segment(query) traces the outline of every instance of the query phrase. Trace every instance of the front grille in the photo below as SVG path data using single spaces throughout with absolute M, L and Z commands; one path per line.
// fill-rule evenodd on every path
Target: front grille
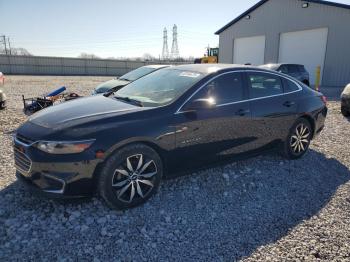
M 23 144 L 29 145 L 33 143 L 34 142 L 36 142 L 32 140 L 19 134 L 18 135 L 17 133 L 16 138 L 19 142 L 25 143 Z
M 25 154 L 18 149 L 19 148 L 14 147 L 14 153 L 15 165 L 18 170 L 27 173 L 29 173 L 31 168 L 32 162 Z

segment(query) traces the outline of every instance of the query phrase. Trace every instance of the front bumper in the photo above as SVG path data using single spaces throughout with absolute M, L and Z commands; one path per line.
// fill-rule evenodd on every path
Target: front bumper
M 40 191 L 50 196 L 56 197 L 71 198 L 88 196 L 93 193 L 95 188 L 94 183 L 94 173 L 97 166 L 101 160 L 97 159 L 83 160 L 85 159 L 90 159 L 82 153 L 80 157 L 75 156 L 73 162 L 61 161 L 57 155 L 57 161 L 50 160 L 51 155 L 48 154 L 47 158 L 43 157 L 43 152 L 39 152 L 39 156 L 34 152 L 39 149 L 33 149 L 32 145 L 24 143 L 15 139 L 14 142 L 14 155 L 16 171 L 16 175 L 19 179 L 21 181 L 32 188 L 36 191 Z M 39 159 L 46 160 L 47 162 L 38 161 Z

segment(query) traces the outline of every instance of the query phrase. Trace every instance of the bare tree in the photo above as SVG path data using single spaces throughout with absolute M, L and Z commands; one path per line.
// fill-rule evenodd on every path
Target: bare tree
M 100 57 L 95 55 L 96 54 L 83 53 L 85 52 L 81 53 L 78 57 L 78 58 L 91 59 L 100 59 Z
M 143 60 L 148 61 L 152 61 L 156 59 L 155 57 L 148 53 L 145 53 L 143 56 Z
M 27 49 L 23 48 L 11 48 L 11 50 L 7 50 L 7 53 L 13 55 L 32 56 L 34 55 L 30 53 Z M 0 54 L 6 54 L 5 49 L 0 49 Z

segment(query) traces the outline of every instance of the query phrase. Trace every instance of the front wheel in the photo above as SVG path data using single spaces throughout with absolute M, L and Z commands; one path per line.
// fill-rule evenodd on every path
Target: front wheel
M 110 157 L 106 162 L 99 175 L 98 192 L 110 207 L 121 210 L 133 207 L 145 203 L 157 190 L 160 183 L 163 171 L 162 163 L 160 158 L 156 151 L 149 147 L 143 144 L 132 144 L 119 150 Z
M 300 158 L 308 151 L 312 136 L 312 129 L 311 125 L 309 121 L 303 118 L 299 119 L 298 119 L 291 129 L 285 142 L 284 143 L 284 156 L 288 159 L 296 159 Z

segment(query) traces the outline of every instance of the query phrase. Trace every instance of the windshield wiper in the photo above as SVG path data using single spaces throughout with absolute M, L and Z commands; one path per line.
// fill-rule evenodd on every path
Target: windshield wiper
M 127 97 L 117 96 L 115 96 L 116 99 L 130 103 L 136 104 L 138 106 L 143 107 L 143 103 L 141 101 Z

